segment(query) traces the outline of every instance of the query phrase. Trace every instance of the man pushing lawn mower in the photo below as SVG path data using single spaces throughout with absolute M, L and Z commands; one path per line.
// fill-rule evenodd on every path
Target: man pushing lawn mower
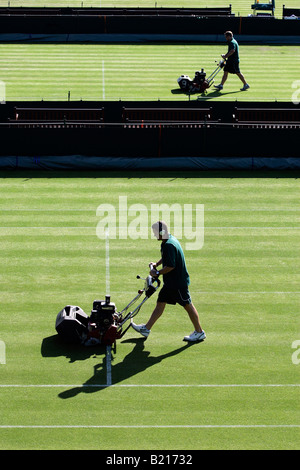
M 237 42 L 233 37 L 233 33 L 230 31 L 226 31 L 224 34 L 225 38 L 228 43 L 228 50 L 227 54 L 222 54 L 222 58 L 227 61 L 224 67 L 224 73 L 220 84 L 213 86 L 218 90 L 222 90 L 225 83 L 228 77 L 228 73 L 236 74 L 242 82 L 244 86 L 241 89 L 241 91 L 245 91 L 250 88 L 249 84 L 246 81 L 244 75 L 240 72 L 239 63 L 239 46 Z
M 153 224 L 152 229 L 157 240 L 162 241 L 161 246 L 161 258 L 157 263 L 153 263 L 153 268 L 150 272 L 150 276 L 157 277 L 163 274 L 163 286 L 160 291 L 155 309 L 146 324 L 137 325 L 132 322 L 131 324 L 134 329 L 145 337 L 149 336 L 152 327 L 162 314 L 167 303 L 174 305 L 177 303 L 182 306 L 186 310 L 195 329 L 195 331 L 188 336 L 184 336 L 184 341 L 193 342 L 198 342 L 203 341 L 206 337 L 205 333 L 200 324 L 198 312 L 192 302 L 189 291 L 188 286 L 190 282 L 186 266 L 184 254 L 180 244 L 178 240 L 168 232 L 168 228 L 165 222 L 160 221 Z M 158 271 L 157 267 L 162 264 L 163 268 Z

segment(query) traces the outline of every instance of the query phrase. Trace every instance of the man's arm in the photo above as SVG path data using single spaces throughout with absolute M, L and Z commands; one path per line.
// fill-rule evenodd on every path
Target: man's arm
M 174 269 L 176 268 L 172 267 L 165 266 L 165 267 L 158 271 L 159 273 L 159 275 L 163 275 L 168 273 Z
M 165 267 L 158 271 L 156 268 L 150 271 L 150 275 L 155 276 L 163 275 L 168 273 L 174 269 L 176 268 L 172 267 L 165 266 Z
M 223 59 L 227 59 L 229 57 L 233 54 L 234 54 L 235 50 L 236 49 L 231 49 L 227 54 L 223 54 L 221 55 Z

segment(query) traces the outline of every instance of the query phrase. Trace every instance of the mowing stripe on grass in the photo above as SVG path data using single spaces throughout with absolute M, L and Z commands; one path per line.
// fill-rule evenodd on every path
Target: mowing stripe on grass
M 290 226 L 284 226 L 280 227 L 276 226 L 262 226 L 264 227 L 256 226 L 243 226 L 245 227 L 237 226 L 206 226 L 204 227 L 198 227 L 198 229 L 202 229 L 202 228 L 211 230 L 215 229 L 222 230 L 238 229 L 243 230 L 243 229 L 250 230 L 255 230 L 259 229 L 268 230 L 268 229 L 275 230 L 280 229 L 278 230 L 285 229 L 300 230 L 300 227 Z M 31 229 L 35 230 L 40 229 L 58 229 L 62 230 L 77 229 L 95 229 L 95 226 L 67 226 L 63 227 L 58 225 L 59 226 L 12 226 L 0 227 L 1 230 L 14 229 Z
M 246 212 L 278 212 L 278 211 L 283 212 L 291 211 L 292 212 L 300 212 L 300 208 L 244 208 L 205 208 L 205 212 L 209 211 L 210 212 L 228 212 L 226 211 L 233 212 L 237 211 Z M 95 208 L 77 208 L 73 209 L 67 208 L 29 208 L 31 209 L 25 208 L 1 208 L 1 212 L 7 211 L 26 212 L 36 212 L 34 211 L 43 212 L 95 212 Z
M 105 72 L 104 59 L 102 62 L 102 92 L 103 90 L 102 97 L 104 101 L 105 99 Z
M 80 428 L 99 429 L 142 429 L 173 428 L 177 429 L 184 428 L 195 428 L 199 429 L 216 428 L 268 428 L 299 428 L 300 426 L 299 424 L 274 424 L 266 425 L 262 424 L 256 425 L 242 425 L 236 424 L 238 425 L 0 425 L 0 429 L 57 429 L 76 429 Z
M 0 388 L 66 388 L 70 387 L 83 388 L 104 388 L 110 386 L 116 388 L 230 388 L 243 387 L 247 388 L 282 387 L 300 387 L 300 384 L 110 384 L 112 385 L 106 384 L 0 384 Z
M 172 94 L 171 89 L 178 88 L 177 77 L 183 73 L 192 74 L 201 67 L 208 71 L 215 67 L 214 60 L 226 51 L 226 44 L 216 45 L 187 45 L 95 44 L 0 44 L 0 54 L 1 80 L 7 84 L 6 93 L 6 101 L 42 100 L 65 100 L 71 91 L 72 100 L 100 100 L 105 92 L 105 100 L 159 100 L 188 101 L 185 95 Z M 241 81 L 236 77 L 231 77 L 222 93 L 211 91 L 200 100 L 214 99 L 221 101 L 231 101 L 235 99 L 246 101 L 292 101 L 297 80 L 300 46 L 241 45 L 241 68 L 251 87 L 247 92 L 240 91 Z M 273 81 L 273 70 L 281 69 L 286 72 Z M 264 65 L 258 72 L 257 56 Z M 103 86 L 103 60 L 105 65 L 105 90 Z M 137 87 L 136 84 L 141 82 L 142 86 Z

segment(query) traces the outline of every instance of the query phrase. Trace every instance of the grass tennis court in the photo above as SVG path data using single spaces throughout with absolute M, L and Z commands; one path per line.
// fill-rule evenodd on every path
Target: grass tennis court
M 299 339 L 299 178 L 222 178 L 150 174 L 145 178 L 142 174 L 100 177 L 56 177 L 48 172 L 45 178 L 6 174 L 0 179 L 0 237 L 2 261 L 0 266 L 1 292 L 0 340 L 5 346 L 5 364 L 0 363 L 0 448 L 9 449 L 299 449 L 299 364 L 293 363 L 293 342 Z M 93 299 L 104 298 L 107 282 L 105 241 L 96 236 L 98 205 L 108 203 L 118 207 L 120 195 L 127 196 L 128 205 L 141 204 L 151 212 L 151 204 L 204 204 L 204 244 L 202 249 L 185 252 L 191 279 L 191 293 L 207 336 L 205 342 L 188 347 L 181 339 L 193 330 L 183 308 L 168 306 L 146 342 L 131 329 L 117 344 L 113 357 L 111 372 L 112 387 L 96 387 L 107 382 L 105 350 L 100 347 L 74 348 L 56 343 L 54 326 L 57 313 L 67 304 L 80 305 L 89 315 Z M 117 239 L 109 243 L 109 271 L 110 293 L 119 310 L 133 297 L 140 286 L 135 274 L 146 275 L 148 263 L 159 258 L 159 243 L 153 239 Z M 136 323 L 146 321 L 156 301 L 154 294 L 136 318 Z M 159 190 L 153 191 L 153 180 Z
M 132 45 L 58 44 L 54 45 L 28 44 L 0 44 L 0 80 L 6 84 L 6 100 L 67 100 L 69 90 L 71 100 L 127 100 L 187 100 L 186 95 L 172 95 L 170 90 L 178 88 L 177 79 L 183 73 L 194 77 L 195 71 L 204 68 L 208 75 L 216 68 L 215 60 L 220 60 L 221 54 L 227 52 L 227 44 L 210 45 Z M 200 99 L 267 101 L 291 101 L 296 89 L 295 84 L 299 79 L 300 46 L 240 45 L 241 69 L 251 87 L 247 92 L 240 92 L 241 82 L 236 76 L 230 76 L 222 93 L 216 92 L 211 88 L 206 96 Z M 222 71 L 216 78 L 216 83 L 220 83 Z
M 158 7 L 198 8 L 213 7 L 222 7 L 232 5 L 232 12 L 236 15 L 246 16 L 253 13 L 251 6 L 253 2 L 249 0 L 232 0 L 228 1 L 218 0 L 205 1 L 197 0 L 131 0 L 61 0 L 0 0 L 0 6 L 8 6 L 9 2 L 11 7 L 25 6 L 30 7 L 72 7 L 112 7 L 145 7 L 149 8 Z M 290 0 L 286 1 L 282 0 L 276 0 L 275 5 L 275 17 L 282 18 L 282 7 L 284 4 L 289 8 L 299 8 L 299 4 L 298 0 Z

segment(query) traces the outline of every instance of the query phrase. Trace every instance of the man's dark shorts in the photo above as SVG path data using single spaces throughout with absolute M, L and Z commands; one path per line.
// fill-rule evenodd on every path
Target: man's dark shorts
M 158 296 L 158 302 L 160 302 L 174 305 L 177 303 L 182 306 L 184 307 L 186 305 L 191 303 L 191 297 L 188 288 L 189 287 L 177 289 L 171 289 L 167 287 L 164 285 L 161 289 Z
M 224 71 L 228 71 L 226 72 L 234 74 L 240 73 L 239 63 L 233 62 L 234 63 L 227 62 L 225 66 L 224 67 Z

